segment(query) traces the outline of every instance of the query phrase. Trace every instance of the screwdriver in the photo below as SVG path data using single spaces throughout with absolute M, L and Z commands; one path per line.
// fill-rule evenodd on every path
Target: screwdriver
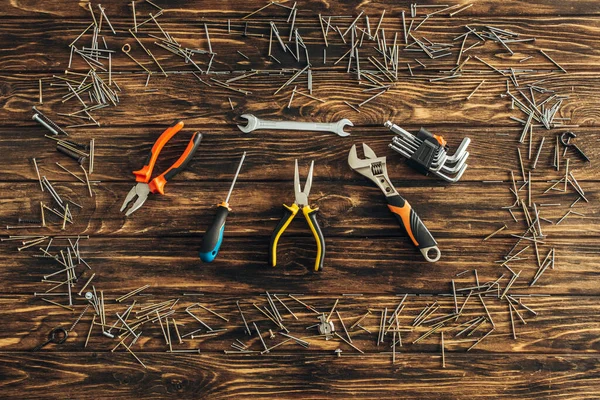
M 228 203 L 246 155 L 244 151 L 232 183 L 225 201 L 217 205 L 217 212 L 215 218 L 203 237 L 199 255 L 201 260 L 205 262 L 212 262 L 216 257 L 222 243 L 225 224 L 228 214 L 231 210 Z

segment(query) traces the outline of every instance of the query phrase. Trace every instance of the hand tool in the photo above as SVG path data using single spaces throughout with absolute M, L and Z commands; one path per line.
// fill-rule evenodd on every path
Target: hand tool
M 397 135 L 389 146 L 392 149 L 409 159 L 409 165 L 426 175 L 431 173 L 449 182 L 455 182 L 459 180 L 467 167 L 466 161 L 470 154 L 465 150 L 470 143 L 470 139 L 465 137 L 453 156 L 447 156 L 447 146 L 446 142 L 442 136 L 432 134 L 422 127 L 416 136 L 389 121 L 387 121 L 384 125 Z
M 121 213 L 127 206 L 137 195 L 137 199 L 125 214 L 127 217 L 143 205 L 147 198 L 149 193 L 157 193 L 164 194 L 164 188 L 165 184 L 186 167 L 189 162 L 195 153 L 202 139 L 202 134 L 198 132 L 194 132 L 191 139 L 183 153 L 180 157 L 173 165 L 160 175 L 150 180 L 155 163 L 164 145 L 178 132 L 183 128 L 184 124 L 182 121 L 176 121 L 161 134 L 154 144 L 144 163 L 142 169 L 132 172 L 136 177 L 137 183 L 128 193 L 121 207 Z
M 50 343 L 61 344 L 65 342 L 68 336 L 68 331 L 62 327 L 56 327 L 51 330 L 48 335 L 48 339 L 43 343 L 35 347 L 32 351 L 38 351 L 48 344 Z
M 326 123 L 287 121 L 276 121 L 260 119 L 251 114 L 244 114 L 240 116 L 248 121 L 247 126 L 237 125 L 240 130 L 245 133 L 249 133 L 255 130 L 263 129 L 274 130 L 290 130 L 313 131 L 331 132 L 343 137 L 351 135 L 343 130 L 346 125 L 353 126 L 353 123 L 347 119 L 342 119 L 338 122 Z
M 276 259 L 277 245 L 280 237 L 301 208 L 303 214 L 316 241 L 317 247 L 317 252 L 314 270 L 318 271 L 322 270 L 325 251 L 325 244 L 324 237 L 316 219 L 316 215 L 318 211 L 318 207 L 312 208 L 308 205 L 308 198 L 311 188 L 314 165 L 314 161 L 312 161 L 303 191 L 301 188 L 298 167 L 298 162 L 296 159 L 295 164 L 294 186 L 295 200 L 291 206 L 284 205 L 284 214 L 274 231 L 271 238 L 270 249 L 270 258 L 272 267 L 276 267 Z
M 389 180 L 386 165 L 386 157 L 378 157 L 370 147 L 363 143 L 363 149 L 366 159 L 360 159 L 357 154 L 356 145 L 353 145 L 349 152 L 348 161 L 349 166 L 355 171 L 368 178 L 376 184 L 384 194 L 388 203 L 388 207 L 396 217 L 399 222 L 406 230 L 410 238 L 414 244 L 421 252 L 426 260 L 430 262 L 438 261 L 441 256 L 441 253 L 435 240 L 424 224 L 408 202 L 400 196 Z M 429 254 L 430 251 L 434 253 L 432 258 Z
M 577 138 L 576 134 L 570 131 L 569 131 L 562 133 L 560 137 L 560 141 L 562 145 L 568 148 L 572 148 L 586 161 L 591 163 L 591 161 L 587 155 L 575 144 L 570 142 L 571 137 L 572 138 Z
M 246 155 L 245 151 L 242 156 L 228 193 L 225 201 L 217 205 L 217 212 L 213 221 L 203 237 L 199 255 L 202 261 L 207 262 L 212 262 L 216 257 L 222 243 L 226 219 L 231 209 L 229 206 L 229 200 Z
M 324 335 L 326 340 L 328 340 L 332 338 L 335 331 L 335 327 L 334 326 L 333 321 L 328 321 L 326 316 L 324 314 L 318 316 L 319 323 L 317 324 L 318 326 L 318 331 L 320 335 Z

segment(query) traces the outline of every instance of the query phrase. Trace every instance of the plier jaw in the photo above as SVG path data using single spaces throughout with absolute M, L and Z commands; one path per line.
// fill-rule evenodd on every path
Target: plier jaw
M 147 198 L 150 191 L 149 184 L 141 182 L 135 185 L 128 193 L 121 207 L 120 211 L 122 212 L 133 199 L 137 197 L 136 201 L 133 204 L 130 208 L 126 211 L 125 216 L 129 216 L 143 205 Z
M 314 159 L 311 163 L 307 179 L 303 191 L 301 187 L 299 175 L 298 162 L 296 158 L 295 163 L 294 187 L 295 197 L 295 203 L 302 206 L 308 205 L 308 198 L 312 184 L 312 179 L 314 167 Z
M 274 231 L 271 238 L 270 251 L 270 260 L 272 268 L 277 265 L 276 255 L 278 242 L 281 236 L 301 209 L 304 217 L 316 241 L 317 248 L 317 252 L 314 270 L 318 271 L 322 270 L 325 252 L 325 243 L 324 238 L 316 217 L 318 211 L 318 207 L 312 208 L 308 205 L 308 197 L 312 183 L 312 177 L 314 166 L 314 160 L 311 164 L 308 177 L 305 184 L 304 190 L 301 189 L 297 160 L 296 159 L 295 168 L 294 186 L 295 196 L 295 202 L 290 206 L 284 204 L 284 214 Z

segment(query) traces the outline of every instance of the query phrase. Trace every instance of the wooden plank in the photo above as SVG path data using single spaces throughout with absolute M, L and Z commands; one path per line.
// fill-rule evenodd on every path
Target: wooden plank
M 94 286 L 105 294 L 109 325 L 128 304 L 116 304 L 114 298 L 147 283 L 151 287 L 135 298 L 140 304 L 179 298 L 175 314 L 183 334 L 200 326 L 184 309 L 196 300 L 228 318 L 226 322 L 203 310 L 195 311 L 214 328 L 228 328 L 217 336 L 174 343 L 174 349 L 200 349 L 203 354 L 168 354 L 159 324 L 144 324 L 142 338 L 131 348 L 148 367 L 147 371 L 122 349 L 109 353 L 116 343 L 95 329 L 87 349 L 82 349 L 92 315 L 87 312 L 64 344 L 33 354 L 27 351 L 43 341 L 51 327 L 71 325 L 88 302 L 76 294 L 73 312 L 45 303 L 34 295 L 50 288 L 41 278 L 63 267 L 51 259 L 36 258 L 35 247 L 16 252 L 19 242 L 0 243 L 0 314 L 6 326 L 0 333 L 0 387 L 7 398 L 91 397 L 163 397 L 174 392 L 179 397 L 241 398 L 258 394 L 262 397 L 395 398 L 399 395 L 423 398 L 455 397 L 526 398 L 570 396 L 586 399 L 597 392 L 598 358 L 594 353 L 599 324 L 597 266 L 600 253 L 597 163 L 585 165 L 572 154 L 570 166 L 592 202 L 569 208 L 576 193 L 540 195 L 552 179 L 564 176 L 550 167 L 556 130 L 534 129 L 534 151 L 543 134 L 547 142 L 534 175 L 534 202 L 561 206 L 542 206 L 542 216 L 556 222 L 570 209 L 586 215 L 571 215 L 558 225 L 543 224 L 546 236 L 539 255 L 556 248 L 556 269 L 548 269 L 534 288 L 528 286 L 538 267 L 532 246 L 508 266 L 520 274 L 511 290 L 539 315 L 518 307 L 527 324 L 515 316 L 515 341 L 507 302 L 491 292 L 484 299 L 497 329 L 468 354 L 466 349 L 489 330 L 488 322 L 465 342 L 456 340 L 457 325 L 487 313 L 472 295 L 459 319 L 445 328 L 445 370 L 441 366 L 439 334 L 412 344 L 428 327 L 404 333 L 396 365 L 391 363 L 390 334 L 377 346 L 378 315 L 385 306 L 391 312 L 405 293 L 410 293 L 399 323 L 407 327 L 427 304 L 439 303 L 433 318 L 455 311 L 451 280 L 455 280 L 460 306 L 477 276 L 481 283 L 499 279 L 501 290 L 507 286 L 511 272 L 499 263 L 526 227 L 500 207 L 511 205 L 509 169 L 520 175 L 514 146 L 522 128 L 507 117 L 523 115 L 499 96 L 506 91 L 506 79 L 479 62 L 469 62 L 464 78 L 430 83 L 428 79 L 453 66 L 460 41 L 454 41 L 453 56 L 427 62 L 428 70 L 400 71 L 396 88 L 355 112 L 342 101 L 356 104 L 373 94 L 340 64 L 331 65 L 347 48 L 337 34 L 329 34 L 328 65 L 321 65 L 322 39 L 316 13 L 347 15 L 333 21 L 343 29 L 363 10 L 370 15 L 372 28 L 385 8 L 387 16 L 382 25 L 389 41 L 401 29 L 399 5 L 386 1 L 333 5 L 318 2 L 302 5 L 296 22 L 312 54 L 315 96 L 325 99 L 323 104 L 298 96 L 288 110 L 290 87 L 273 96 L 273 92 L 292 75 L 256 76 L 234 84 L 253 93 L 247 96 L 205 85 L 188 73 L 147 79 L 121 51 L 114 54 L 114 76 L 122 88 L 120 106 L 95 113 L 102 125 L 99 129 L 68 129 L 76 141 L 96 139 L 95 198 L 87 197 L 86 187 L 58 169 L 55 160 L 79 173 L 77 165 L 54 152 L 54 145 L 31 119 L 31 105 L 37 104 L 39 79 L 43 79 L 44 111 L 53 116 L 81 108 L 74 101 L 61 102 L 65 87 L 49 87 L 51 74 L 63 73 L 68 61 L 68 44 L 91 21 L 86 2 L 71 8 L 56 0 L 36 5 L 27 0 L 7 5 L 0 20 L 0 43 L 6 44 L 0 58 L 0 150 L 4 163 L 0 168 L 1 222 L 13 225 L 20 218 L 37 218 L 40 199 L 51 202 L 46 193 L 41 193 L 30 160 L 34 155 L 60 194 L 84 205 L 83 210 L 73 209 L 77 222 L 62 232 L 58 218 L 41 234 L 90 234 L 92 239 L 81 241 L 82 254 L 91 269 L 79 264 L 74 292 L 95 272 Z M 499 45 L 490 42 L 472 52 L 500 68 L 521 67 L 539 72 L 518 78 L 521 84 L 547 78 L 541 85 L 569 97 L 559 115 L 576 125 L 577 143 L 596 160 L 599 90 L 600 11 L 591 0 L 559 3 L 541 0 L 524 5 L 480 0 L 457 18 L 433 17 L 420 27 L 417 34 L 437 42 L 450 41 L 468 26 L 492 25 L 537 38 L 536 43 L 513 45 L 516 54 L 510 58 Z M 240 17 L 263 3 L 183 2 L 175 0 L 160 21 L 184 46 L 206 49 L 204 23 L 208 24 L 216 56 L 211 69 L 229 74 L 201 76 L 223 80 L 250 69 L 303 67 L 275 45 L 274 51 L 282 65 L 266 62 L 267 37 L 243 38 Z M 367 354 L 363 355 L 336 339 L 309 338 L 309 349 L 287 343 L 264 356 L 222 354 L 236 338 L 247 342 L 255 352 L 263 348 L 258 337 L 245 335 L 235 303 L 239 299 L 249 321 L 257 323 L 269 347 L 283 340 L 276 326 L 253 308 L 251 302 L 264 305 L 265 293 L 301 293 L 301 299 L 327 314 L 335 302 L 348 326 L 369 308 L 374 314 L 362 323 L 371 333 L 352 330 L 353 342 Z M 176 158 L 193 129 L 207 132 L 199 154 L 184 173 L 168 186 L 166 197 L 157 196 L 127 220 L 117 211 L 150 144 L 168 122 L 185 117 L 187 131 L 162 155 L 166 161 Z M 348 169 L 346 158 L 350 144 L 366 141 L 378 154 L 388 156 L 390 178 L 420 213 L 443 249 L 439 263 L 427 264 L 391 216 L 377 187 Z M 447 185 L 414 172 L 387 147 L 392 135 L 381 124 L 389 119 L 414 132 L 422 125 L 447 138 L 453 150 L 464 136 L 472 138 L 470 166 L 460 184 Z M 281 215 L 281 202 L 292 202 L 293 159 L 300 159 L 303 174 L 310 159 L 317 161 L 311 202 L 318 206 L 327 244 L 324 272 L 312 273 L 316 246 L 305 225 L 295 221 L 279 244 L 277 269 L 267 265 L 270 232 Z M 329 134 L 274 132 L 240 133 L 234 125 L 243 111 L 269 118 L 330 121 L 348 117 L 356 124 L 348 140 Z M 200 264 L 197 254 L 201 236 L 214 214 L 214 204 L 223 199 L 242 150 L 250 153 L 235 191 L 221 254 L 213 264 Z M 130 3 L 107 0 L 103 5 L 120 34 L 115 38 L 104 28 L 109 46 L 118 50 L 131 39 L 124 30 L 132 24 Z M 316 315 L 287 298 L 299 321 L 280 310 L 291 333 L 302 337 L 316 333 Z M 249 20 L 248 33 L 266 34 L 268 21 L 274 19 L 282 32 L 288 31 L 287 9 L 273 5 Z M 192 69 L 165 51 L 156 48 L 156 56 L 168 70 Z M 556 68 L 538 53 L 545 48 L 569 73 L 549 72 Z M 506 222 L 509 228 L 484 243 L 480 240 Z M 138 19 L 156 9 L 137 1 Z M 464 99 L 483 78 L 487 82 L 473 99 Z M 150 61 L 135 44 L 132 54 L 150 67 Z M 377 54 L 368 41 L 360 57 Z M 209 57 L 197 56 L 199 65 L 205 70 Z M 84 121 L 55 117 L 63 125 Z M 234 34 L 226 34 L 227 19 L 232 19 Z M 405 51 L 400 58 L 411 63 L 414 54 Z M 73 70 L 84 71 L 87 66 L 76 60 Z M 305 90 L 305 77 L 298 78 L 298 88 Z M 517 61 L 531 54 L 535 57 L 522 64 Z M 64 304 L 66 296 L 49 297 Z M 5 235 L 28 231 L 7 229 Z M 427 9 L 419 9 L 418 25 Z M 48 278 L 63 280 L 64 272 Z
M 290 357 L 284 354 L 280 358 L 251 356 L 236 357 L 205 355 L 178 355 L 160 354 L 144 355 L 143 361 L 149 368 L 145 369 L 128 354 L 100 353 L 73 354 L 67 353 L 16 353 L 1 355 L 2 362 L 0 366 L 4 391 L 8 398 L 21 398 L 24 388 L 30 398 L 45 398 L 54 394 L 61 396 L 67 393 L 73 397 L 97 397 L 100 393 L 125 399 L 145 397 L 164 397 L 175 393 L 182 398 L 195 398 L 206 395 L 216 399 L 254 396 L 296 398 L 316 397 L 339 398 L 397 398 L 400 392 L 403 397 L 429 399 L 465 397 L 518 399 L 561 396 L 567 393 L 574 398 L 586 398 L 597 391 L 599 357 L 595 355 L 522 355 L 518 354 L 496 355 L 462 355 L 449 358 L 445 370 L 440 367 L 440 357 L 436 355 L 401 355 L 395 367 L 387 357 L 328 357 L 306 356 Z M 435 391 L 431 391 L 433 378 L 435 382 Z M 46 383 L 50 380 L 54 383 L 50 388 Z
M 596 4 L 593 0 L 577 0 L 566 4 L 549 0 L 535 0 L 527 4 L 500 2 L 492 0 L 481 0 L 474 3 L 473 7 L 459 15 L 483 16 L 492 14 L 497 15 L 598 15 Z M 179 17 L 185 17 L 198 19 L 217 16 L 232 18 L 241 18 L 263 6 L 267 2 L 253 2 L 241 3 L 228 0 L 193 1 L 175 0 L 167 3 L 158 1 L 154 3 L 165 8 L 165 13 Z M 386 16 L 394 16 L 404 10 L 409 14 L 409 6 L 400 7 L 397 2 L 389 0 L 381 0 L 368 3 L 368 7 L 357 1 L 332 4 L 311 1 L 310 5 L 299 5 L 300 14 L 308 14 L 341 15 L 346 16 L 347 24 L 363 10 L 374 20 L 377 20 L 383 10 L 386 9 Z M 89 9 L 83 3 L 77 7 L 65 7 L 61 1 L 49 1 L 42 4 L 30 0 L 8 5 L 3 15 L 7 17 L 18 17 L 89 18 Z M 131 15 L 130 3 L 113 0 L 105 0 L 102 4 L 109 18 L 119 15 Z M 250 19 L 253 20 L 270 16 L 287 17 L 289 9 L 272 6 Z M 136 6 L 137 13 L 141 15 L 158 11 L 153 7 L 140 1 Z M 424 0 L 417 3 L 421 5 L 441 4 L 439 2 Z M 419 9 L 418 16 L 423 17 L 429 9 Z M 293 3 L 288 1 L 285 5 L 291 7 Z M 100 13 L 96 7 L 95 14 Z
M 548 70 L 557 68 L 537 50 L 546 49 L 551 56 L 570 72 L 585 70 L 593 71 L 600 57 L 600 52 L 595 45 L 600 37 L 600 17 L 524 17 L 440 18 L 431 18 L 414 33 L 420 38 L 425 37 L 431 41 L 452 44 L 452 56 L 433 60 L 411 48 L 404 49 L 402 22 L 398 14 L 386 19 L 382 24 L 388 43 L 393 43 L 394 35 L 398 32 L 401 48 L 399 55 L 401 80 L 410 77 L 405 63 L 411 63 L 417 76 L 443 69 L 448 70 L 454 67 L 463 40 L 453 40 L 467 31 L 465 25 L 481 29 L 485 26 L 493 26 L 520 34 L 519 40 L 535 38 L 535 42 L 511 43 L 512 56 L 500 44 L 489 41 L 468 51 L 464 55 L 476 55 L 501 68 Z M 275 63 L 268 55 L 270 25 L 268 19 L 250 23 L 248 28 L 239 20 L 230 22 L 231 32 L 227 31 L 227 18 L 204 19 L 200 22 L 196 19 L 180 21 L 176 16 L 166 14 L 159 18 L 161 27 L 174 36 L 182 46 L 204 50 L 209 49 L 204 30 L 204 22 L 209 28 L 212 49 L 217 53 L 211 71 L 234 71 L 254 69 L 260 70 L 305 67 L 305 56 L 299 64 L 289 52 L 285 53 L 276 41 L 272 47 L 272 53 L 282 64 Z M 3 72 L 36 72 L 61 73 L 68 67 L 70 51 L 69 46 L 90 23 L 82 20 L 0 20 L 0 41 L 16 43 L 0 55 L 0 66 Z M 316 17 L 297 17 L 295 25 L 307 46 L 314 70 L 334 69 L 340 72 L 347 70 L 347 60 L 333 66 L 334 62 L 350 49 L 336 32 L 328 33 L 327 64 L 323 64 L 323 51 L 325 47 L 321 29 Z M 141 70 L 120 50 L 125 43 L 131 43 L 133 56 L 153 71 L 160 71 L 127 30 L 131 28 L 132 20 L 116 18 L 111 21 L 118 32 L 115 36 L 106 28 L 102 32 L 109 49 L 116 51 L 111 57 L 114 72 Z M 162 35 L 153 23 L 139 29 L 136 35 L 167 70 L 195 70 L 189 63 L 154 44 L 157 40 L 147 34 Z M 360 50 L 363 70 L 374 69 L 367 61 L 367 56 L 382 58 L 375 49 L 376 42 L 365 39 Z M 91 29 L 75 43 L 77 49 L 91 46 L 92 34 Z M 192 58 L 206 71 L 210 55 L 197 55 Z M 88 68 L 87 64 L 75 53 L 72 69 Z M 472 60 L 464 69 L 489 69 L 478 61 Z M 291 24 L 277 20 L 282 35 L 286 36 Z M 465 49 L 479 41 L 471 34 L 466 43 Z M 414 57 L 425 63 L 430 71 L 422 71 Z M 534 56 L 522 64 L 518 61 L 528 56 Z M 422 21 L 420 17 L 415 19 L 415 25 Z M 255 36 L 242 36 L 245 31 Z M 100 48 L 104 48 L 104 42 L 100 39 Z M 289 45 L 296 50 L 293 40 Z M 107 60 L 99 60 L 104 63 L 107 69 Z M 246 59 L 236 51 L 246 54 Z M 364 27 L 364 20 L 358 24 Z
M 281 329 L 256 310 L 252 304 L 269 307 L 265 295 L 207 294 L 203 296 L 182 296 L 182 292 L 170 291 L 161 286 L 154 286 L 120 304 L 113 300 L 126 292 L 104 288 L 105 279 L 98 281 L 97 291 L 103 288 L 107 325 L 118 322 L 115 313 L 122 314 L 136 299 L 136 305 L 128 321 L 134 325 L 141 306 L 179 298 L 171 317 L 176 319 L 183 342 L 179 342 L 170 320 L 173 350 L 200 349 L 202 353 L 221 353 L 225 350 L 234 350 L 230 345 L 238 339 L 247 345 L 249 351 L 259 352 L 264 349 L 254 330 L 252 336 L 247 335 L 236 304 L 238 300 L 248 324 L 256 322 L 269 348 L 285 339 Z M 484 296 L 486 306 L 495 325 L 495 330 L 470 352 L 479 355 L 483 353 L 558 354 L 588 353 L 594 350 L 596 333 L 600 326 L 597 297 L 579 296 L 524 297 L 521 302 L 537 313 L 537 316 L 521 306 L 517 306 L 526 323 L 519 321 L 515 326 L 517 340 L 513 339 L 507 301 L 496 299 L 495 293 Z M 50 330 L 59 325 L 69 329 L 85 308 L 86 300 L 76 296 L 73 313 L 28 296 L 4 296 L 0 301 L 4 306 L 1 315 L 11 322 L 11 329 L 0 331 L 0 349 L 4 351 L 27 351 L 43 341 Z M 330 293 L 319 297 L 308 294 L 293 296 L 328 315 L 335 301 L 355 346 L 368 355 L 386 357 L 382 352 L 389 352 L 392 342 L 392 331 L 385 335 L 383 344 L 377 344 L 381 311 L 386 307 L 390 316 L 404 295 L 390 296 L 374 295 L 352 296 L 334 296 Z M 329 340 L 319 337 L 317 327 L 307 328 L 319 322 L 316 315 L 283 293 L 277 295 L 296 316 L 297 321 L 278 302 L 277 307 L 290 334 L 311 344 L 306 348 L 291 342 L 269 352 L 268 357 L 284 354 L 319 354 L 332 357 L 335 348 L 342 348 L 344 353 L 351 356 L 359 353 L 336 338 Z M 424 353 L 439 354 L 439 333 L 414 343 L 421 336 L 431 329 L 432 321 L 413 328 L 413 322 L 426 306 L 436 304 L 440 306 L 426 321 L 454 312 L 453 298 L 449 296 L 410 295 L 404 302 L 404 307 L 399 317 L 403 346 L 397 346 L 397 352 L 404 354 Z M 471 296 L 457 320 L 447 321 L 444 328 L 449 359 L 464 355 L 468 348 L 490 331 L 492 327 L 489 321 L 472 334 L 460 332 L 468 326 L 467 322 L 486 314 L 477 296 Z M 121 324 L 111 330 L 118 337 L 111 339 L 102 335 L 100 326 L 95 326 L 89 339 L 88 346 L 84 347 L 94 311 L 90 307 L 70 333 L 67 341 L 59 346 L 49 346 L 47 350 L 80 353 L 90 351 L 107 352 L 118 343 Z M 159 324 L 147 322 L 137 331 L 143 334 L 132 349 L 137 353 L 163 352 L 169 349 Z M 207 329 L 184 311 L 197 302 L 229 320 L 223 321 L 197 306 L 191 308 L 192 313 L 218 332 L 214 336 L 190 338 L 189 333 L 199 330 L 196 335 L 206 334 Z M 371 333 L 352 326 L 368 309 L 373 312 L 359 323 Z M 347 338 L 335 313 L 331 319 L 340 335 Z M 465 291 L 459 293 L 459 308 L 466 301 Z M 464 287 L 468 284 L 463 276 L 457 285 Z M 276 334 L 273 339 L 268 336 L 269 328 Z M 526 294 L 521 289 L 514 293 Z
M 386 127 L 349 127 L 352 137 L 342 138 L 330 133 L 279 131 L 259 131 L 244 135 L 229 121 L 219 125 L 201 124 L 192 119 L 162 152 L 156 169 L 167 168 L 169 162 L 179 156 L 192 132 L 197 130 L 203 133 L 204 137 L 197 154 L 184 175 L 174 179 L 197 182 L 229 181 L 242 151 L 249 152 L 239 179 L 243 181 L 287 181 L 293 179 L 293 159 L 298 158 L 300 163 L 315 159 L 315 179 L 332 181 L 343 180 L 360 181 L 361 177 L 347 166 L 348 151 L 352 144 L 367 143 L 378 155 L 387 157 L 389 177 L 396 185 L 403 186 L 409 182 L 424 186 L 440 186 L 443 181 L 433 177 L 425 177 L 406 164 L 406 159 L 388 148 L 392 135 Z M 505 183 L 488 183 L 482 186 L 486 188 L 493 186 L 499 190 L 511 184 L 509 171 L 513 170 L 517 179 L 522 181 L 517 154 L 517 142 L 522 130 L 516 122 L 508 121 L 506 127 L 489 127 L 445 125 L 432 123 L 424 126 L 433 133 L 444 137 L 448 142 L 448 154 L 453 154 L 465 136 L 470 138 L 468 167 L 457 186 L 473 181 L 502 181 Z M 88 143 L 91 138 L 95 138 L 95 166 L 92 178 L 104 182 L 131 181 L 131 171 L 138 169 L 152 144 L 167 125 L 156 124 L 118 127 L 102 127 L 96 130 L 68 129 L 70 139 L 80 143 Z M 37 181 L 37 174 L 30 158 L 35 157 L 41 171 L 52 181 L 76 181 L 56 165 L 56 161 L 78 174 L 82 174 L 75 162 L 55 151 L 55 141 L 42 137 L 48 133 L 41 126 L 16 128 L 0 128 L 0 153 L 4 155 L 4 162 L 0 169 L 0 180 L 6 182 Z M 524 166 L 527 170 L 532 167 L 541 137 L 545 137 L 545 142 L 533 175 L 534 182 L 539 182 L 539 195 L 543 192 L 544 182 L 563 173 L 564 167 L 557 173 L 552 166 L 554 153 L 555 135 L 564 131 L 536 129 L 534 133 L 532 159 L 527 159 L 528 143 L 519 146 L 524 153 Z M 597 179 L 600 169 L 598 163 L 585 164 L 573 151 L 569 150 L 570 168 L 585 190 L 592 187 L 582 182 Z M 578 137 L 574 139 L 592 160 L 600 157 L 600 149 L 593 144 L 600 139 L 600 133 L 590 127 L 571 129 Z M 415 134 L 421 127 L 409 121 L 396 120 L 397 124 Z M 545 196 L 533 196 L 536 202 L 547 203 Z M 22 149 L 25 141 L 29 150 Z
M 78 234 L 128 236 L 141 232 L 153 236 L 198 234 L 212 220 L 215 205 L 224 199 L 228 185 L 223 183 L 188 183 L 175 180 L 168 185 L 164 196 L 152 195 L 140 211 L 127 218 L 118 210 L 133 183 L 101 183 L 94 189 L 96 196 L 90 198 L 84 183 L 54 183 L 55 190 L 62 196 L 83 206 L 83 210 L 73 209 L 74 221 L 67 231 Z M 509 185 L 466 183 L 446 187 L 440 184 L 416 184 L 409 186 L 399 183 L 397 189 L 414 207 L 439 240 L 446 237 L 483 238 L 504 222 L 510 227 L 507 232 L 520 234 L 528 227 L 521 213 L 514 209 L 520 223 L 513 222 L 509 213 L 501 207 L 513 205 L 514 198 L 509 191 Z M 365 179 L 354 183 L 347 182 L 334 184 L 321 178 L 313 183 L 310 202 L 320 208 L 320 219 L 326 236 L 404 236 L 385 204 L 381 192 Z M 282 202 L 293 203 L 292 172 L 290 178 L 282 184 L 258 182 L 238 182 L 231 203 L 234 210 L 227 232 L 236 236 L 268 236 L 282 214 Z M 40 218 L 39 200 L 51 204 L 52 198 L 45 192 L 40 192 L 37 182 L 26 183 L 0 183 L 0 188 L 6 192 L 16 193 L 14 198 L 4 200 L 1 215 L 7 224 L 16 224 L 18 218 Z M 598 234 L 598 203 L 581 203 L 577 208 L 584 216 L 572 215 L 559 225 L 543 224 L 543 230 L 550 238 L 563 237 L 594 236 Z M 546 204 L 562 204 L 555 207 L 543 207 L 542 216 L 556 222 L 569 210 L 569 205 L 579 197 L 575 191 L 565 194 L 558 192 L 538 198 Z M 62 220 L 49 218 L 50 229 L 32 232 L 61 234 Z M 299 221 L 287 230 L 292 233 L 307 232 Z M 587 193 L 592 200 L 598 196 L 597 187 L 586 185 Z M 539 193 L 551 184 L 538 183 Z M 190 221 L 195 221 L 195 227 L 190 226 Z
M 314 95 L 324 99 L 325 103 L 303 98 L 295 100 L 294 107 L 288 110 L 287 106 L 293 87 L 288 87 L 274 96 L 274 91 L 287 80 L 289 76 L 252 77 L 240 87 L 253 93 L 247 96 L 214 86 L 206 87 L 193 76 L 173 76 L 157 78 L 155 86 L 145 87 L 146 74 L 125 75 L 115 78 L 122 89 L 119 106 L 102 109 L 93 114 L 103 126 L 146 124 L 150 122 L 169 125 L 175 119 L 191 119 L 204 124 L 220 124 L 233 120 L 243 113 L 253 113 L 264 118 L 283 118 L 313 119 L 328 121 L 349 117 L 355 125 L 379 125 L 388 120 L 400 122 L 407 120 L 416 125 L 431 125 L 435 123 L 464 124 L 482 126 L 515 125 L 507 119 L 512 115 L 522 119 L 523 112 L 510 109 L 510 101 L 497 97 L 506 92 L 506 80 L 500 76 L 498 80 L 487 73 L 463 79 L 430 83 L 418 79 L 410 80 L 363 106 L 358 114 L 342 102 L 351 100 L 355 105 L 373 95 L 356 85 L 340 87 L 339 74 L 334 72 L 323 72 L 314 75 Z M 577 72 L 568 74 L 538 74 L 530 80 L 546 79 L 543 84 L 558 94 L 577 93 L 577 100 L 566 100 L 559 115 L 572 118 L 569 124 L 591 126 L 599 121 L 593 106 L 600 101 L 600 79 L 595 72 Z M 30 107 L 39 101 L 39 79 L 48 75 L 10 75 L 2 77 L 6 99 L 0 115 L 1 123 L 14 125 L 16 121 L 27 121 L 31 119 Z M 75 100 L 60 103 L 66 92 L 64 87 L 46 89 L 42 110 L 50 115 L 79 111 L 83 107 Z M 487 78 L 491 83 L 471 101 L 464 100 L 477 84 Z M 80 124 L 86 120 L 70 119 L 69 124 Z M 232 112 L 227 97 L 232 99 L 235 108 Z M 168 85 L 158 82 L 168 78 Z
M 77 274 L 82 276 L 77 286 L 81 288 L 92 272 L 97 272 L 97 285 L 110 291 L 126 292 L 147 284 L 167 290 L 200 292 L 218 295 L 225 290 L 238 293 L 251 294 L 261 291 L 319 294 L 356 292 L 370 294 L 393 293 L 450 293 L 452 280 L 460 272 L 477 269 L 482 282 L 494 281 L 504 275 L 501 281 L 504 288 L 512 273 L 498 262 L 516 244 L 516 239 L 491 239 L 485 243 L 478 238 L 461 238 L 455 234 L 445 237 L 436 236 L 443 256 L 437 263 L 427 263 L 397 227 L 391 224 L 387 234 L 400 237 L 331 237 L 325 227 L 326 253 L 323 272 L 313 273 L 316 246 L 310 234 L 298 221 L 292 224 L 303 229 L 302 234 L 285 233 L 278 246 L 277 268 L 272 268 L 269 263 L 269 236 L 261 237 L 247 231 L 244 237 L 233 237 L 231 231 L 237 222 L 232 215 L 228 223 L 220 253 L 212 264 L 202 264 L 198 257 L 203 225 L 198 224 L 198 231 L 190 236 L 182 237 L 148 236 L 148 224 L 140 225 L 134 238 L 96 237 L 80 242 L 81 255 L 91 267 L 91 272 L 83 265 L 76 267 Z M 531 246 L 519 255 L 525 259 L 508 263 L 515 273 L 522 269 L 521 277 L 514 285 L 515 289 L 537 294 L 565 294 L 598 295 L 598 275 L 594 273 L 600 254 L 600 244 L 597 233 L 567 240 L 553 235 L 546 245 L 538 247 L 543 258 L 553 246 L 556 250 L 555 269 L 548 269 L 534 287 L 528 287 L 537 270 L 536 253 Z M 2 243 L 1 252 L 6 268 L 2 269 L 2 292 L 8 294 L 30 294 L 49 289 L 52 285 L 40 283 L 43 277 L 63 268 L 52 260 L 31 257 L 41 252 L 32 248 L 18 253 L 15 249 L 18 243 Z M 51 252 L 65 251 L 66 241 L 54 240 Z M 270 232 L 276 224 L 274 220 L 270 223 L 255 223 Z M 522 242 L 517 251 L 526 248 Z M 474 279 L 468 275 L 469 283 Z

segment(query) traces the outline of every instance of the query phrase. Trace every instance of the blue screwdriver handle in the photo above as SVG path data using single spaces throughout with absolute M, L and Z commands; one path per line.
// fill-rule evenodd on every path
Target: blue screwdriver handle
M 218 205 L 215 217 L 212 223 L 206 232 L 202 239 L 202 242 L 199 254 L 200 258 L 203 262 L 212 262 L 216 257 L 222 244 L 225 225 L 226 220 L 230 210 L 227 203 L 224 202 Z

